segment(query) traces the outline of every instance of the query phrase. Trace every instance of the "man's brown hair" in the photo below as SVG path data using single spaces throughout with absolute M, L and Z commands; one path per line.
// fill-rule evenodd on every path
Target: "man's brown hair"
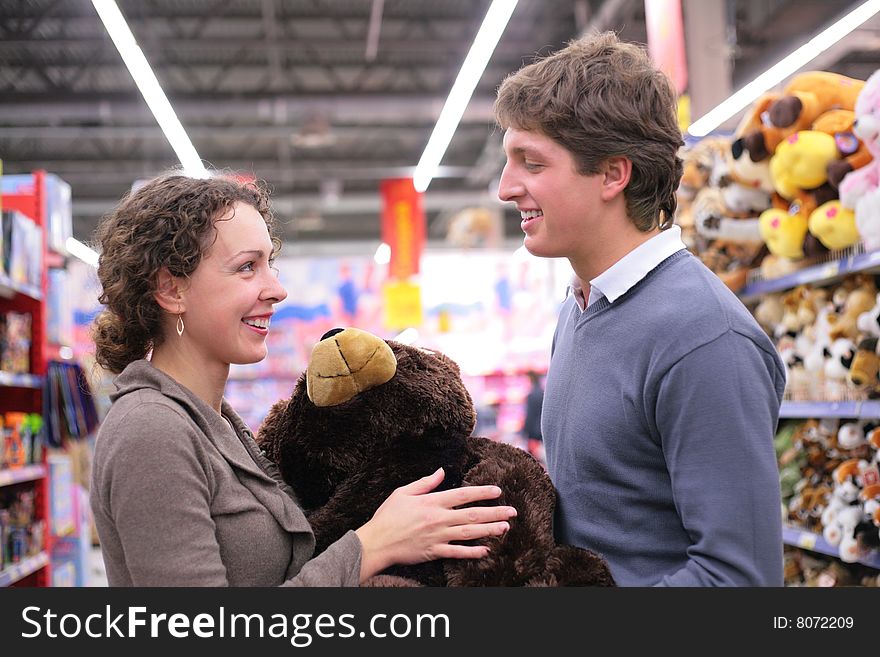
M 647 231 L 658 226 L 663 229 L 671 227 L 676 206 L 676 192 L 682 173 L 682 163 L 677 153 L 683 143 L 676 112 L 676 94 L 668 78 L 653 66 L 646 52 L 637 45 L 621 42 L 613 32 L 608 32 L 572 41 L 567 47 L 508 76 L 499 88 L 494 110 L 497 122 L 504 130 L 509 127 L 540 132 L 560 144 L 573 154 L 580 174 L 598 174 L 602 163 L 610 157 L 623 156 L 632 161 L 632 177 L 624 192 L 629 217 L 640 230 Z

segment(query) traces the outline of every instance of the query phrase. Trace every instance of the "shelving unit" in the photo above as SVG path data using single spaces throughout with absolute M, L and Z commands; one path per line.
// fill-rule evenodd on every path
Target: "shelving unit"
M 0 572 L 0 587 L 7 587 L 19 581 L 32 574 L 48 570 L 50 562 L 49 553 L 45 550 L 34 556 L 28 557 L 17 563 L 1 571 Z
M 13 469 L 0 469 L 0 487 L 11 485 L 18 483 L 42 479 L 46 476 L 47 472 L 46 466 L 42 464 L 32 464 L 21 468 Z
M 830 556 L 837 558 L 839 557 L 839 552 L 837 548 L 827 543 L 821 535 L 786 524 L 783 528 L 783 542 L 787 545 L 793 546 Z M 872 552 L 856 562 L 873 568 L 880 569 L 880 553 Z
M 0 387 L 17 388 L 25 388 L 38 389 L 42 388 L 44 380 L 41 376 L 30 374 L 7 372 L 0 370 Z
M 739 293 L 739 297 L 745 302 L 755 301 L 763 295 L 786 290 L 801 285 L 830 283 L 847 275 L 876 269 L 880 270 L 880 251 L 865 252 L 863 245 L 860 243 L 848 249 L 827 254 L 823 261 L 781 277 L 770 279 L 763 279 L 757 269 L 750 273 L 748 283 Z
M 20 293 L 37 300 L 42 299 L 42 293 L 40 289 L 34 286 L 21 283 L 12 280 L 5 274 L 0 271 L 0 297 L 11 298 Z
M 45 171 L 36 171 L 30 177 L 31 184 L 10 189 L 9 178 L 3 177 L 2 207 L 19 211 L 34 221 L 42 233 L 41 274 L 39 288 L 13 282 L 4 276 L 0 281 L 0 312 L 16 311 L 31 314 L 31 331 L 30 372 L 26 374 L 5 372 L 0 372 L 0 412 L 13 411 L 43 413 L 43 388 L 48 360 L 47 322 L 45 301 L 48 291 L 48 259 L 47 220 L 45 190 Z M 50 514 L 49 477 L 44 448 L 43 463 L 0 472 L 0 486 L 26 484 L 34 486 L 37 517 L 48 527 Z M 44 587 L 51 584 L 51 565 L 49 556 L 52 548 L 52 535 L 45 530 L 43 550 L 40 554 L 23 559 L 0 573 L 0 585 L 8 586 L 27 578 L 29 583 Z
M 880 251 L 865 252 L 861 243 L 848 249 L 827 254 L 822 262 L 818 262 L 790 274 L 773 279 L 762 279 L 759 270 L 753 270 L 746 285 L 738 295 L 744 303 L 751 304 L 760 300 L 764 295 L 788 290 L 800 285 L 827 285 L 840 280 L 849 275 L 861 272 L 880 273 Z M 819 419 L 880 419 L 880 400 L 843 399 L 838 401 L 805 400 L 784 400 L 780 409 L 780 419 L 814 418 Z M 783 540 L 784 544 L 840 559 L 839 549 L 826 541 L 823 536 L 786 523 L 783 527 Z M 880 553 L 875 551 L 863 556 L 857 563 L 880 570 Z
M 880 418 L 880 400 L 865 400 L 863 401 L 843 401 L 837 402 L 815 401 L 783 401 L 780 411 L 780 418 L 790 419 L 795 418 L 861 418 L 865 419 Z

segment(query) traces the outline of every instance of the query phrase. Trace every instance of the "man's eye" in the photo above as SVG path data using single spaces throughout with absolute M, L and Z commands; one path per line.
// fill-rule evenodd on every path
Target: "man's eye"
M 543 165 L 536 163 L 526 161 L 524 165 L 527 170 L 530 171 L 534 171 L 538 170 L 543 167 Z

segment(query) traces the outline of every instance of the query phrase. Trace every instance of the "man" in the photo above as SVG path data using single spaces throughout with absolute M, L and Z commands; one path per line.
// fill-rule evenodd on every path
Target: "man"
M 522 433 L 525 439 L 528 451 L 540 461 L 544 463 L 543 444 L 541 425 L 541 418 L 543 402 L 543 388 L 540 381 L 540 376 L 535 370 L 530 370 L 527 374 L 530 384 L 530 388 L 524 403 L 524 420 Z
M 542 424 L 548 469 L 560 495 L 555 526 L 560 541 L 597 551 L 607 557 L 618 584 L 626 586 L 782 586 L 782 557 L 780 494 L 773 441 L 785 381 L 783 366 L 770 340 L 735 296 L 686 249 L 672 220 L 682 168 L 677 153 L 682 141 L 676 119 L 675 96 L 668 79 L 654 68 L 642 49 L 607 33 L 574 41 L 568 47 L 509 76 L 500 88 L 494 111 L 503 130 L 507 161 L 500 181 L 499 198 L 516 204 L 521 213 L 525 247 L 535 256 L 568 258 L 576 275 L 558 319 L 545 391 Z

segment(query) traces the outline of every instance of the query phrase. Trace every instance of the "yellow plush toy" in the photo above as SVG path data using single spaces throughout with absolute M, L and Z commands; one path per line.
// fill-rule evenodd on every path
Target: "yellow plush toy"
M 840 157 L 834 138 L 830 134 L 805 129 L 790 136 L 778 146 L 770 162 L 770 170 L 775 188 L 780 195 L 789 200 L 794 199 L 800 190 L 817 188 L 826 182 L 828 165 Z
M 808 222 L 806 217 L 800 213 L 792 214 L 777 208 L 773 208 L 761 213 L 759 222 L 761 237 L 766 244 L 771 254 L 793 260 L 804 258 L 803 244 L 808 230 Z
M 828 249 L 844 249 L 857 243 L 860 238 L 856 225 L 854 212 L 842 206 L 839 200 L 832 200 L 820 206 L 810 214 L 808 222 L 808 230 L 813 235 Z

